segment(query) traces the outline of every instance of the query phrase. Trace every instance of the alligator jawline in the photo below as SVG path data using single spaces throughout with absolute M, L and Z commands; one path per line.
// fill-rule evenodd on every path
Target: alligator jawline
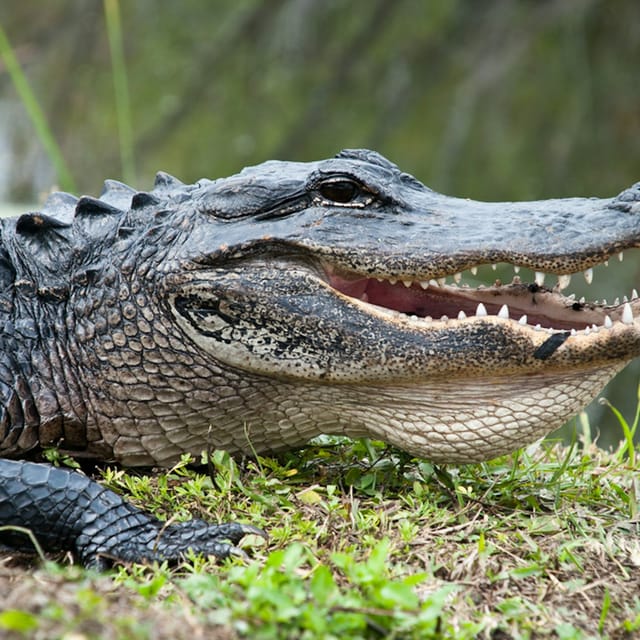
M 441 280 L 420 281 L 412 279 L 397 279 L 389 276 L 379 277 L 366 277 L 357 273 L 325 267 L 326 281 L 335 290 L 348 297 L 372 306 L 384 315 L 393 319 L 407 318 L 425 321 L 437 320 L 452 321 L 476 317 L 496 316 L 505 319 L 509 319 L 531 329 L 583 331 L 597 330 L 601 327 L 610 328 L 616 321 L 632 325 L 634 316 L 640 309 L 640 300 L 635 291 L 631 301 L 607 305 L 575 300 L 574 296 L 564 296 L 560 292 L 535 284 L 522 283 L 517 275 L 509 285 L 503 285 L 498 281 L 493 285 L 473 288 L 466 285 L 446 284 Z

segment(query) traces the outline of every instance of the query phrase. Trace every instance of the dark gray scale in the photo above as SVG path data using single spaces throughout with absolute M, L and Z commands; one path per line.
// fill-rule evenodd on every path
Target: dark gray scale
M 16 273 L 16 286 L 25 292 L 34 291 L 44 298 L 65 299 L 67 292 L 67 280 L 72 241 L 72 224 L 39 212 L 34 212 L 21 215 L 15 223 L 15 242 L 12 260 Z
M 63 223 L 72 224 L 75 213 L 75 208 L 79 198 L 65 192 L 54 192 L 47 198 L 42 207 L 41 212 L 42 214 L 58 220 Z
M 159 205 L 161 203 L 161 199 L 151 193 L 145 192 L 137 192 L 133 197 L 131 201 L 131 209 L 136 210 Z
M 116 180 L 105 180 L 100 198 L 100 199 L 115 208 L 121 210 L 126 210 L 129 208 L 132 198 L 136 194 L 136 190 L 125 184 Z
M 162 193 L 169 194 L 185 186 L 184 183 L 175 177 L 165 172 L 160 171 L 156 173 L 153 190 L 154 193 L 158 194 Z

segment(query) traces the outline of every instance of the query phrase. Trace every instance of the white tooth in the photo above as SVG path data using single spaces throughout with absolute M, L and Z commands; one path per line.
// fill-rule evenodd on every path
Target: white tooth
M 458 316 L 458 320 L 463 320 L 467 318 L 467 317 L 464 311 L 462 310 L 460 310 Z
M 448 316 L 446 315 L 442 315 L 440 319 L 441 321 L 445 322 L 449 320 Z
M 509 319 L 509 310 L 507 305 L 503 304 L 498 313 L 498 317 L 502 318 L 503 319 Z
M 600 328 L 596 325 L 594 323 L 591 327 L 591 328 L 594 333 L 598 333 L 599 329 Z
M 575 293 L 573 293 L 568 296 L 567 295 L 567 299 L 572 301 L 575 300 L 576 296 Z
M 591 331 L 590 327 L 587 326 L 584 330 L 584 334 L 587 335 L 588 335 L 592 332 Z
M 623 307 L 622 322 L 626 324 L 633 324 L 633 312 L 630 303 L 625 303 Z
M 552 334 L 556 331 L 554 329 L 550 327 L 551 328 L 546 328 L 547 333 Z
M 427 289 L 429 286 L 429 282 L 427 281 L 422 281 L 419 283 L 422 289 Z
M 434 319 L 430 316 L 426 316 L 422 319 L 427 322 L 430 322 Z
M 460 283 L 460 282 L 462 278 L 462 274 L 460 273 L 456 273 L 453 275 L 453 279 L 455 283 Z
M 620 262 L 622 262 L 624 257 L 624 255 L 622 251 L 618 253 L 618 258 Z
M 585 304 L 586 302 L 586 300 L 584 296 L 583 296 L 579 299 L 579 303 L 581 304 Z
M 412 316 L 409 316 L 410 320 L 416 322 L 414 321 L 419 321 L 419 320 L 418 316 L 414 315 L 410 315 Z
M 446 283 L 446 278 L 442 277 L 444 278 L 439 278 L 438 277 L 437 282 L 440 287 L 444 287 Z
M 612 328 L 613 324 L 613 323 L 609 315 L 606 315 L 605 317 L 604 324 L 603 326 L 608 329 Z
M 543 328 L 541 326 L 540 324 L 536 324 L 534 328 L 534 330 L 539 331 Z
M 576 329 L 572 328 L 570 332 L 571 337 L 572 336 L 576 336 L 577 334 L 577 333 Z
M 619 297 L 616 297 L 614 301 L 614 305 L 616 305 L 616 306 L 620 304 L 620 300 Z M 605 303 L 606 305 L 606 302 Z
M 625 294 L 623 297 L 623 302 L 625 303 L 629 301 L 628 297 Z
M 412 284 L 412 281 L 408 280 L 402 280 L 403 283 L 405 287 L 410 288 Z
M 603 264 L 604 264 L 605 267 L 608 267 L 609 265 L 609 264 L 608 260 L 605 260 Z
M 386 281 L 384 279 L 380 277 L 379 277 L 374 278 L 379 282 L 381 283 Z
M 584 271 L 584 277 L 587 283 L 591 284 L 593 280 L 593 270 L 594 269 L 590 268 Z
M 527 315 L 525 314 L 526 315 L 522 315 L 518 322 L 521 325 L 526 325 L 527 323 Z
M 435 279 L 431 279 L 429 282 L 430 285 L 434 287 L 438 287 L 439 286 L 437 281 Z
M 470 268 L 470 273 L 471 271 L 472 275 L 476 276 L 478 272 L 478 268 L 475 266 Z
M 535 281 L 538 286 L 543 286 L 545 279 L 545 273 L 541 272 L 535 272 Z
M 497 268 L 497 264 L 492 264 L 491 267 L 493 271 L 494 269 L 494 272 Z
M 397 283 L 397 279 L 395 278 L 389 278 L 388 280 L 391 285 L 395 285 Z
M 479 303 L 476 310 L 476 314 L 474 314 L 478 317 L 483 317 L 488 315 L 485 307 L 483 303 Z
M 606 299 L 604 297 L 602 301 L 602 306 L 606 306 L 608 304 Z
M 513 268 L 515 274 L 516 272 L 516 274 L 520 272 L 521 267 L 517 265 L 514 265 Z
M 636 289 L 633 289 L 631 295 L 632 299 L 638 298 L 638 293 Z
M 560 290 L 566 289 L 569 285 L 571 280 L 571 275 L 568 274 L 558 275 L 558 286 Z

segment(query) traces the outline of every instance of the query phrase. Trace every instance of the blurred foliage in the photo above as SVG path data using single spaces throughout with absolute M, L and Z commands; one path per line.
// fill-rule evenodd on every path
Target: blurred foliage
M 613 195 L 640 178 L 640 3 L 627 0 L 394 0 L 347 1 L 343 0 L 186 0 L 162 3 L 139 0 L 120 4 L 124 56 L 128 78 L 133 140 L 138 186 L 148 187 L 156 170 L 164 169 L 186 181 L 226 175 L 269 158 L 304 160 L 326 157 L 345 147 L 369 147 L 378 150 L 439 191 L 481 199 L 519 199 L 574 195 Z M 0 4 L 0 19 L 82 192 L 95 193 L 105 177 L 119 178 L 122 172 L 111 58 L 102 0 L 25 0 Z M 12 199 L 32 200 L 37 197 L 32 136 L 19 126 L 21 114 L 10 110 L 11 126 L 3 128 L 12 135 Z M 17 99 L 6 70 L 0 68 L 0 101 Z M 628 260 L 624 293 L 639 281 L 637 265 Z M 624 387 L 611 397 L 624 411 Z M 635 381 L 628 396 L 635 402 Z
M 436 189 L 477 198 L 519 198 L 586 193 L 601 195 L 617 192 L 639 176 L 640 161 L 640 82 L 640 4 L 623 0 L 386 1 L 304 0 L 183 0 L 176 4 L 142 0 L 121 3 L 124 45 L 130 87 L 135 149 L 143 185 L 160 166 L 186 180 L 223 175 L 268 158 L 315 159 L 333 154 L 342 147 L 366 146 L 380 150 Z M 27 0 L 1 3 L 0 17 L 83 191 L 95 191 L 104 177 L 121 175 L 110 51 L 101 0 Z M 0 92 L 4 97 L 14 92 L 7 75 L 0 74 Z

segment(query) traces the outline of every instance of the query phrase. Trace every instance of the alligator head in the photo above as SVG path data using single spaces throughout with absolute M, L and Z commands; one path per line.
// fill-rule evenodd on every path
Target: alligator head
M 437 194 L 374 152 L 345 150 L 334 159 L 308 164 L 270 162 L 202 187 L 196 197 L 202 215 L 210 218 L 210 232 L 196 224 L 190 247 L 194 268 L 167 280 L 167 294 L 175 320 L 195 344 L 221 362 L 272 381 L 287 380 L 293 401 L 303 405 L 290 414 L 328 431 L 363 434 L 387 440 L 411 452 L 438 461 L 467 461 L 484 459 L 515 448 L 557 427 L 586 404 L 623 365 L 640 352 L 640 329 L 633 319 L 640 300 L 601 306 L 562 295 L 573 273 L 584 272 L 589 281 L 592 267 L 640 242 L 640 185 L 611 200 L 574 199 L 513 203 L 481 203 Z M 533 270 L 534 280 L 479 288 L 457 286 L 463 272 L 486 263 L 504 263 Z M 544 273 L 557 274 L 557 283 L 544 287 Z M 212 250 L 210 238 L 224 238 L 224 243 Z M 254 420 L 247 417 L 248 430 L 255 435 Z M 299 382 L 309 391 L 296 393 Z
M 75 316 L 74 358 L 88 387 L 100 387 L 87 401 L 90 424 L 120 460 L 130 463 L 167 462 L 183 451 L 199 451 L 206 443 L 232 450 L 277 450 L 300 445 L 321 432 L 384 439 L 416 455 L 442 462 L 469 462 L 487 459 L 515 449 L 556 428 L 588 403 L 612 376 L 640 352 L 637 294 L 609 306 L 567 296 L 571 275 L 583 272 L 590 281 L 593 267 L 640 244 L 640 183 L 612 199 L 579 198 L 513 203 L 484 203 L 437 194 L 375 152 L 356 150 L 316 163 L 267 162 L 228 178 L 187 186 L 161 173 L 151 194 L 135 194 L 111 182 L 100 200 L 81 199 L 76 214 L 124 206 L 106 256 L 92 248 L 75 267 L 76 278 L 69 297 Z M 495 282 L 476 288 L 465 285 L 466 273 L 497 262 L 531 270 L 530 281 Z M 96 287 L 116 290 L 90 305 Z M 93 269 L 97 285 L 76 277 Z M 96 331 L 96 314 L 107 318 Z

